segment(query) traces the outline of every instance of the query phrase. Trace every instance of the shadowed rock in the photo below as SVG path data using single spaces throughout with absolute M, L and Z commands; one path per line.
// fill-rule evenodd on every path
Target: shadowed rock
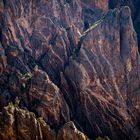
M 45 121 L 36 119 L 35 116 L 16 108 L 11 108 L 8 112 L 4 109 L 7 115 L 0 118 L 1 126 L 1 137 L 7 139 L 17 137 L 17 133 L 20 134 L 20 139 L 35 139 L 35 137 L 47 139 L 47 137 L 56 138 L 49 127 L 57 131 L 60 139 L 66 139 L 71 138 L 71 133 L 74 139 L 86 139 L 86 137 L 74 127 L 74 123 L 79 130 L 85 133 L 90 139 L 94 139 L 100 136 L 102 137 L 107 136 L 114 140 L 124 139 L 131 140 L 140 138 L 139 120 L 140 112 L 140 59 L 138 51 L 138 46 L 137 35 L 134 29 L 133 25 L 138 27 L 138 22 L 135 22 L 134 17 L 139 17 L 134 9 L 139 9 L 136 5 L 131 2 L 134 7 L 122 7 L 121 1 L 114 1 L 114 3 L 108 3 L 108 0 L 70 0 L 39 0 L 5 0 L 0 2 L 0 110 L 11 101 L 14 101 L 17 96 L 20 100 L 19 106 L 34 112 L 38 116 L 42 116 Z M 18 118 L 15 130 L 11 124 L 14 120 L 15 111 Z M 21 130 L 17 130 L 20 125 L 28 131 Z M 115 9 L 109 10 L 108 5 L 112 8 L 118 7 Z M 8 128 L 10 134 L 6 134 Z M 6 118 L 9 118 L 6 124 Z M 47 128 L 45 122 L 49 125 Z M 34 126 L 30 125 L 31 121 Z M 3 125 L 3 117 L 5 122 Z M 47 135 L 44 131 L 48 131 Z M 26 115 L 28 123 L 26 121 Z
M 41 118 L 36 118 L 35 114 L 26 110 L 24 110 L 14 106 L 11 102 L 9 105 L 10 106 L 5 107 L 1 113 L 0 111 L 0 117 L 1 121 L 2 119 L 4 120 L 0 122 L 0 139 L 3 140 L 18 140 L 16 139 L 23 140 L 63 140 L 70 140 L 68 139 L 75 140 L 88 140 L 88 139 L 82 132 L 78 131 L 72 121 L 68 123 L 63 127 L 59 130 L 58 134 L 52 130 L 51 130 L 50 126 L 46 124 L 44 120 Z

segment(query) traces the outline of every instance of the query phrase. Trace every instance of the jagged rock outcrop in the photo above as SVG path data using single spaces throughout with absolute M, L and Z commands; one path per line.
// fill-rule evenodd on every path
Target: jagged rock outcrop
M 128 6 L 130 7 L 132 12 L 131 13 L 134 25 L 135 31 L 136 29 L 138 40 L 139 50 L 140 52 L 140 26 L 139 28 L 140 20 L 140 9 L 139 4 L 140 6 L 140 1 L 138 0 L 133 0 L 135 1 L 131 0 L 109 0 L 109 7 L 113 9 L 114 8 L 120 8 L 122 6 Z
M 88 140 L 87 136 L 85 136 L 82 132 L 78 131 L 73 122 L 69 122 L 58 131 L 58 134 L 52 130 L 51 130 L 50 126 L 46 124 L 44 120 L 41 118 L 36 118 L 35 114 L 26 110 L 20 109 L 19 107 L 15 107 L 14 105 L 10 103 L 9 106 L 5 107 L 4 108 L 2 112 L 0 112 L 0 120 L 4 120 L 0 122 L 0 139 L 3 140 L 26 140 L 67 140 L 71 139 L 72 140 Z
M 137 38 L 139 31 L 135 32 L 133 25 L 138 26 L 137 22 L 134 21 L 134 16 L 136 12 L 133 7 L 122 7 L 119 0 L 117 5 L 111 1 L 105 0 L 70 0 L 33 0 L 2 0 L 0 3 L 0 110 L 11 101 L 14 101 L 17 96 L 20 100 L 19 106 L 32 111 L 43 118 L 45 122 L 41 123 L 29 114 L 29 123 L 33 121 L 43 127 L 43 134 L 38 130 L 39 127 L 35 125 L 35 129 L 30 132 L 31 138 L 40 137 L 45 134 L 44 139 L 48 137 L 45 133 L 49 129 L 44 126 L 46 121 L 55 131 L 62 127 L 58 133 L 59 139 L 66 139 L 70 138 L 75 129 L 73 123 L 66 123 L 73 121 L 80 131 L 84 132 L 90 139 L 94 139 L 100 136 L 107 136 L 114 140 L 126 139 L 131 140 L 140 138 L 139 118 L 140 114 L 140 58 L 138 50 L 138 43 Z M 16 137 L 12 125 L 9 129 L 10 133 L 6 135 L 5 139 L 9 137 Z M 86 138 L 78 131 L 72 135 L 72 138 L 78 137 L 80 139 Z M 25 117 L 21 115 L 18 119 L 25 125 Z M 117 9 L 109 10 L 108 5 L 112 8 L 117 7 Z M 0 130 L 3 133 L 7 127 Z M 49 136 L 54 138 L 49 131 Z M 132 9 L 132 20 L 130 8 Z M 30 135 L 25 135 L 25 139 Z M 36 135 L 33 134 L 37 131 Z M 19 109 L 17 112 L 21 112 Z
M 69 122 L 63 126 L 59 131 L 57 137 L 58 140 L 64 140 L 62 139 L 66 140 L 64 139 L 68 140 L 72 140 L 70 139 L 77 140 L 89 140 L 84 134 L 77 130 L 73 122 Z
M 25 101 L 30 104 L 30 107 L 33 111 L 37 112 L 38 115 L 43 117 L 45 120 L 51 124 L 55 125 L 55 127 L 65 123 L 66 122 L 70 121 L 70 114 L 68 106 L 62 95 L 62 94 L 59 88 L 50 81 L 48 75 L 44 72 L 40 70 L 37 68 L 35 68 L 33 74 L 31 81 L 31 86 L 29 89 L 29 101 Z M 26 96 L 25 99 L 27 99 Z
M 137 41 L 135 32 L 133 28 L 131 19 L 130 14 L 130 9 L 127 7 L 123 7 L 120 12 L 119 10 L 110 11 L 104 21 L 95 29 L 90 31 L 85 37 L 82 43 L 80 51 L 76 59 L 71 58 L 69 64 L 65 70 L 65 74 L 71 83 L 75 91 L 75 97 L 79 102 L 76 103 L 77 109 L 74 114 L 77 114 L 77 119 L 80 124 L 87 133 L 89 133 L 89 129 L 96 131 L 97 135 L 105 133 L 110 136 L 117 139 L 123 139 L 123 137 L 133 139 L 134 125 L 135 119 L 133 115 L 135 111 L 139 108 L 136 104 L 136 102 L 131 100 L 132 99 L 138 98 L 140 90 L 139 87 L 139 80 L 140 60 L 137 48 Z M 137 90 L 134 95 L 134 89 Z M 91 130 L 91 138 L 92 136 L 92 132 Z M 128 133 L 131 132 L 131 134 Z

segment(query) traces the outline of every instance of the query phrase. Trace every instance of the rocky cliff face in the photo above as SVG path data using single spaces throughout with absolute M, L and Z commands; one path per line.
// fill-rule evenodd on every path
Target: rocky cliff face
M 14 106 L 13 104 L 9 104 L 8 106 L 4 108 L 0 115 L 0 119 L 4 121 L 1 121 L 0 124 L 0 139 L 3 140 L 18 140 L 16 139 L 23 140 L 66 140 L 70 139 L 75 140 L 88 140 L 88 139 L 84 134 L 77 130 L 73 122 L 69 122 L 64 125 L 57 133 L 52 130 L 51 129 L 45 122 L 42 118 L 36 118 L 34 113 L 30 112 L 27 110 L 23 110 L 18 107 Z
M 107 136 L 114 140 L 124 139 L 131 140 L 140 138 L 139 118 L 140 114 L 140 58 L 138 50 L 139 30 L 138 24 L 139 22 L 139 15 L 136 15 L 138 9 L 136 2 L 131 1 L 128 6 L 122 7 L 128 3 L 120 1 L 96 0 L 47 0 L 34 1 L 30 0 L 4 0 L 0 2 L 0 92 L 0 110 L 10 102 L 15 100 L 17 96 L 20 100 L 19 106 L 34 112 L 37 116 L 41 116 L 45 121 L 48 124 L 56 131 L 67 122 L 73 121 L 77 128 L 86 134 L 90 139 L 94 139 L 100 136 Z M 6 139 L 10 137 L 16 138 L 14 130 L 4 120 L 6 127 L 0 129 L 2 139 Z M 34 136 L 28 139 L 35 139 L 35 137 L 46 139 L 47 136 L 41 137 L 46 134 L 46 130 L 50 134 L 46 127 L 43 131 L 38 127 L 25 129 L 31 129 L 30 135 Z M 70 130 L 72 123 L 68 127 L 64 127 L 60 133 L 59 139 L 67 139 L 71 137 L 72 130 Z M 23 125 L 35 120 L 35 124 L 39 122 L 30 116 L 28 120 L 19 115 L 18 120 L 25 120 Z M 78 138 L 77 133 L 72 135 L 74 140 Z M 30 134 L 23 133 L 26 139 Z M 11 131 L 5 132 L 8 126 Z M 113 8 L 110 11 L 108 7 Z M 13 112 L 22 112 L 19 110 Z M 6 117 L 0 117 L 1 120 Z M 35 131 L 37 136 L 34 135 Z
M 126 5 L 130 7 L 131 9 L 131 15 L 132 17 L 135 30 L 137 33 L 138 42 L 139 48 L 139 52 L 140 50 L 140 26 L 139 28 L 140 20 L 140 9 L 139 4 L 140 6 L 140 1 L 138 0 L 133 1 L 131 0 L 112 0 L 114 1 L 110 0 L 109 3 L 109 7 L 113 9 L 114 8 L 120 8 L 122 6 L 126 6 Z

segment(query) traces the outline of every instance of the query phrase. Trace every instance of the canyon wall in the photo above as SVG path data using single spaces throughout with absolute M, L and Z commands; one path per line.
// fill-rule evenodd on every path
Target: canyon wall
M 137 14 L 139 9 L 136 3 L 132 1 L 128 4 L 126 1 L 90 0 L 12 0 L 1 0 L 0 3 L 0 111 L 3 112 L 4 106 L 7 106 L 9 102 L 14 102 L 18 96 L 20 108 L 34 112 L 37 117 L 42 117 L 47 124 L 56 132 L 69 122 L 76 126 L 79 130 L 78 132 L 86 135 L 91 139 L 95 139 L 100 136 L 107 136 L 114 140 L 125 139 L 130 140 L 140 139 L 140 130 L 139 126 L 140 108 L 140 58 L 138 50 L 139 38 L 139 29 L 138 25 L 140 15 Z M 10 134 L 1 132 L 6 130 L 2 126 L 5 124 L 0 123 L 0 131 L 2 139 L 7 140 Z M 41 127 L 31 128 L 32 136 L 36 131 L 39 139 L 47 139 L 42 137 L 43 133 L 37 130 Z M 19 119 L 26 123 L 25 117 L 20 116 Z M 77 134 L 74 134 L 72 139 L 77 140 Z M 31 116 L 27 123 L 34 120 Z M 25 112 L 19 109 L 14 112 Z M 0 116 L 0 120 L 7 118 Z M 4 121 L 7 129 L 8 124 Z M 39 122 L 35 119 L 35 123 Z M 26 140 L 26 132 L 24 137 Z M 70 137 L 69 133 L 66 137 Z M 17 139 L 13 135 L 13 139 Z M 63 139 L 61 135 L 59 139 Z

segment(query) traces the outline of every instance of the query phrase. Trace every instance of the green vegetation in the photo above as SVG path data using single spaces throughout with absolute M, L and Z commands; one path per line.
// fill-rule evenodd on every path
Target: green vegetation
M 103 16 L 102 18 L 97 21 L 93 24 L 92 23 L 92 27 L 91 25 L 87 30 L 84 31 L 80 37 L 80 38 L 84 36 L 90 31 L 97 27 L 97 26 L 103 22 L 106 16 Z
M 8 105 L 9 108 L 14 107 L 14 106 L 13 102 L 9 102 Z
M 22 83 L 21 88 L 22 93 L 23 92 L 26 91 L 26 83 Z
M 21 80 L 22 80 L 21 91 L 25 92 L 27 89 L 28 85 L 32 78 L 32 74 L 30 73 L 24 73 L 26 74 L 22 75 Z
M 78 52 L 77 48 L 73 48 L 72 53 L 73 58 L 75 58 L 77 55 L 77 50 Z
M 26 88 L 26 84 L 24 83 L 22 83 L 22 88 L 25 89 Z
M 15 101 L 15 105 L 13 106 L 18 107 L 20 102 L 20 101 L 18 97 L 16 97 Z
M 78 55 L 78 53 L 81 47 L 81 44 L 83 40 L 85 35 L 88 35 L 86 34 L 95 28 L 104 21 L 104 20 L 106 16 L 107 15 L 103 16 L 100 20 L 97 21 L 91 26 L 81 34 L 80 32 L 79 35 L 80 35 L 79 40 L 76 48 L 75 46 L 72 51 L 72 56 L 74 60 Z
M 103 19 L 97 21 L 85 31 L 83 32 L 81 37 L 85 36 L 87 33 L 96 27 L 103 22 Z
M 31 80 L 32 76 L 31 73 L 27 72 L 29 73 L 25 73 L 24 76 L 23 74 L 21 79 L 23 80 L 27 80 L 25 81 Z
M 14 102 L 14 105 L 12 101 L 8 103 L 8 107 L 11 108 L 15 107 L 19 107 L 20 100 L 17 96 Z

